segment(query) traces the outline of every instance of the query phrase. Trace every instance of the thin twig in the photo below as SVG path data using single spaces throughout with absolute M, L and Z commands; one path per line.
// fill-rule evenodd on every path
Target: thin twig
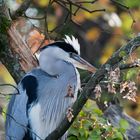
M 14 93 L 10 94 L 5 94 L 0 92 L 0 94 L 4 96 L 11 95 L 20 94 L 19 89 L 15 86 L 11 84 L 0 84 L 0 86 L 10 86 L 14 88 L 14 90 L 15 88 L 17 92 L 13 94 Z
M 28 127 L 20 123 L 11 115 L 2 110 L 2 114 L 3 113 L 7 116 L 11 118 L 11 119 L 15 121 L 15 123 L 19 125 L 25 129 L 25 131 L 28 130 L 38 138 L 41 140 L 43 140 L 43 139 L 39 137 L 36 133 L 32 131 L 33 130 Z M 8 136 L 9 136 L 9 135 L 8 134 Z
M 64 20 L 63 23 L 62 23 L 58 25 L 53 29 L 48 32 L 51 33 L 55 31 L 59 28 L 66 25 L 66 23 L 70 20 L 68 20 L 70 13 L 68 11 L 67 15 L 66 15 Z
M 92 1 L 77 1 L 76 3 L 80 4 L 79 3 L 81 4 L 86 3 L 92 4 L 98 1 L 99 0 L 94 0 Z
M 110 0 L 111 2 L 115 4 L 124 8 L 125 9 L 129 10 L 130 8 L 128 6 L 124 5 L 119 2 L 115 0 Z
M 49 43 L 50 41 L 49 33 L 48 24 L 48 20 L 47 22 L 48 18 L 48 12 L 51 4 L 52 5 L 54 1 L 55 0 L 50 1 L 52 0 L 49 0 L 49 3 L 46 9 L 45 10 L 45 19 L 44 28 L 45 40 L 48 39 Z
M 48 6 L 45 10 L 45 16 L 44 20 L 45 19 L 44 24 L 44 28 L 45 40 L 48 36 L 49 39 L 48 30 L 48 24 L 47 20 L 48 16 L 47 18 L 48 14 L 47 16 L 48 12 Z
M 70 11 L 70 9 L 66 7 L 65 3 L 64 3 L 60 1 L 55 0 L 56 3 L 68 11 L 69 11 L 70 14 Z M 72 12 L 71 14 L 74 15 Z
M 12 19 L 14 19 L 14 20 L 18 17 L 23 15 L 29 7 L 32 1 L 33 0 L 24 0 L 20 7 L 14 12 L 15 13 L 11 15 Z
M 30 17 L 26 15 L 26 14 L 25 12 L 24 17 L 27 18 L 35 20 L 41 20 L 45 19 L 45 16 L 41 17 Z
M 84 7 L 80 4 L 74 3 L 73 1 L 69 0 L 66 1 L 68 2 L 64 2 L 68 4 L 70 3 L 75 6 L 80 8 L 81 9 L 90 13 L 99 12 L 103 12 L 107 9 L 102 9 L 90 10 L 85 7 Z
M 127 12 L 128 10 L 128 13 L 132 19 L 133 20 L 132 25 L 136 22 L 136 21 L 129 7 L 115 0 L 110 0 L 111 2 L 119 6 L 119 7 L 124 8 Z
M 69 4 L 70 15 L 70 19 L 72 19 L 72 4 L 70 2 Z
M 75 10 L 74 15 L 75 17 L 76 15 L 80 9 L 80 7 L 79 7 Z
M 45 37 L 44 38 L 41 42 L 38 48 L 35 53 L 41 48 L 44 43 L 46 39 L 50 42 L 49 32 L 48 27 L 48 22 L 47 21 L 48 17 L 48 13 L 49 7 L 53 2 L 54 1 L 49 0 L 49 2 L 48 6 L 45 10 L 43 18 L 44 18 L 44 33 Z
M 136 63 L 130 63 L 128 64 L 120 64 L 119 66 L 120 70 L 130 69 L 131 68 L 136 68 L 140 66 Z

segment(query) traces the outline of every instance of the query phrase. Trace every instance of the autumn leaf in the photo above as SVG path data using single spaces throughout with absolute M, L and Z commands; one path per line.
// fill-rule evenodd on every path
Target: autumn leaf
M 66 115 L 69 122 L 71 122 L 73 117 L 74 117 L 72 113 L 73 111 L 73 110 L 70 106 L 67 110 Z
M 108 83 L 107 88 L 108 88 L 108 92 L 111 93 L 112 93 L 116 94 L 116 90 L 115 85 L 114 83 Z
M 86 35 L 86 39 L 89 41 L 93 41 L 97 39 L 99 38 L 97 37 L 99 37 L 101 32 L 99 28 L 93 27 L 94 28 L 90 28 L 87 32 Z
M 107 87 L 108 88 L 108 92 L 116 94 L 116 90 L 115 85 L 116 84 L 119 82 L 120 74 L 120 69 L 118 67 L 114 70 L 110 70 L 108 73 L 108 79 L 109 81 Z
M 51 40 L 44 40 L 45 38 L 44 34 L 41 33 L 35 29 L 33 29 L 29 34 L 27 40 L 26 41 L 31 50 L 34 55 L 35 51 L 36 53 L 38 49 L 55 41 Z
M 122 97 L 125 98 L 134 102 L 136 102 L 136 98 L 135 100 L 136 96 L 137 88 L 135 82 L 131 81 L 124 81 L 126 82 L 122 82 L 120 86 L 120 93 L 122 93 L 126 92 L 126 95 Z
M 107 73 L 109 73 L 109 78 L 108 76 L 109 81 L 113 83 L 114 81 L 114 83 L 119 81 L 120 75 L 120 70 L 118 66 L 117 68 L 114 69 L 116 70 L 111 70 Z
M 45 7 L 49 4 L 49 0 L 34 0 L 34 3 L 41 7 Z
M 98 99 L 102 96 L 101 95 L 102 90 L 100 85 L 98 85 L 100 84 L 96 85 L 94 92 L 95 92 L 95 98 Z
M 68 85 L 67 91 L 67 95 L 64 97 L 69 97 L 73 98 L 74 97 L 74 93 L 73 89 L 71 85 Z

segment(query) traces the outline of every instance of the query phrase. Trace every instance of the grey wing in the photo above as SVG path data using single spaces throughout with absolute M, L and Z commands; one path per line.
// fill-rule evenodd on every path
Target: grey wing
M 47 126 L 41 129 L 44 130 L 46 135 L 47 135 L 53 131 L 58 126 L 59 126 L 62 120 L 67 112 L 68 108 L 72 106 L 72 105 L 76 99 L 77 95 L 77 82 L 78 82 L 75 70 L 73 67 L 69 67 L 69 69 L 58 78 L 49 77 L 41 75 L 42 77 L 39 78 L 39 86 L 38 91 L 39 95 L 38 102 L 40 104 L 41 108 L 41 117 L 40 117 L 43 121 L 43 125 L 41 125 L 41 127 L 43 126 Z M 35 122 L 31 122 L 33 128 L 35 128 L 35 125 L 34 127 Z M 45 86 L 44 88 L 44 84 L 45 82 Z
M 18 95 L 13 95 L 11 99 L 9 104 L 7 113 L 6 118 L 6 140 L 22 140 L 29 137 L 28 134 L 29 134 L 27 130 L 28 124 L 27 106 L 30 101 L 29 98 L 30 94 L 32 94 L 32 90 L 30 89 L 35 89 L 36 84 L 35 77 L 30 75 L 26 75 L 20 83 L 19 82 L 18 88 L 20 92 L 20 94 Z
M 25 92 L 21 86 L 20 84 L 18 88 L 20 92 L 20 94 L 18 95 L 13 95 L 11 98 L 6 115 L 6 140 L 22 140 L 27 130 L 28 121 L 26 113 L 27 96 Z

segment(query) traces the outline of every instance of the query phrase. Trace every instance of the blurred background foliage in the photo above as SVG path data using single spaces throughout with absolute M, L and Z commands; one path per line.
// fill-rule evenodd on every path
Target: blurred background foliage
M 48 0 L 34 0 L 31 6 L 26 12 L 26 17 L 29 22 L 33 24 L 35 28 L 39 29 L 43 33 L 47 35 L 47 39 L 58 40 L 64 38 L 64 35 L 73 35 L 78 38 L 81 45 L 81 54 L 84 58 L 97 67 L 100 67 L 112 54 L 112 53 L 138 34 L 140 31 L 140 0 L 97 0 L 94 4 L 88 3 L 81 4 L 89 10 L 105 9 L 106 11 L 99 12 L 95 12 L 91 13 L 81 9 L 77 12 L 75 16 L 71 15 L 66 20 L 67 14 L 67 10 L 57 3 L 50 5 Z M 102 139 L 113 140 L 123 140 L 123 135 L 128 126 L 127 122 L 125 120 L 121 120 L 118 128 L 113 128 L 106 119 L 103 118 L 103 114 L 101 110 L 100 111 L 94 102 L 89 100 L 70 129 L 69 134 L 69 140 L 98 140 Z M 127 113 L 136 119 L 140 121 L 140 71 L 138 67 L 134 69 L 126 70 L 122 71 L 122 76 L 123 80 L 131 80 L 135 81 L 138 88 L 136 102 L 129 101 L 125 99 L 120 99 L 122 105 Z M 5 67 L 0 63 L 0 84 L 6 83 L 15 84 L 14 80 L 10 76 Z M 10 9 L 11 14 L 14 11 L 22 4 L 23 0 L 7 0 L 7 5 Z M 38 20 L 33 19 L 33 17 L 42 17 L 44 13 L 45 7 L 48 7 L 47 25 L 44 26 L 45 23 L 44 20 Z M 127 62 L 131 62 L 140 57 L 140 49 L 131 55 L 131 59 L 126 59 Z M 7 100 L 4 96 L 0 95 L 0 106 L 5 108 L 7 105 Z M 0 131 L 0 139 L 3 134 L 4 118 L 0 114 L 0 129 L 3 131 Z M 85 83 L 89 73 L 84 71 L 80 71 L 83 84 Z M 76 6 L 72 6 L 72 11 L 76 10 Z M 28 26 L 25 26 L 23 31 L 28 30 Z M 45 32 L 46 26 L 48 27 L 48 33 Z M 0 87 L 0 92 L 2 92 L 2 88 L 4 87 Z M 108 95 L 113 97 L 117 95 Z M 11 90 L 6 92 L 11 92 Z M 32 18 L 27 18 L 28 17 L 32 17 Z M 104 99 L 107 100 L 107 98 Z

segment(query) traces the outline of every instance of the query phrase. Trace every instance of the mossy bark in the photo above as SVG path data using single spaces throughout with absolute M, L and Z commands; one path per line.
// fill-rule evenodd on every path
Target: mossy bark
M 0 60 L 6 67 L 16 82 L 18 82 L 20 79 L 22 75 L 23 77 L 24 72 L 20 71 L 20 67 L 18 63 L 18 58 L 14 57 L 14 56 L 9 46 L 10 46 L 9 37 L 7 32 L 10 26 L 12 21 L 10 20 L 8 16 L 6 7 L 4 3 L 5 2 L 1 3 L 0 4 Z
M 9 10 L 7 8 L 4 3 L 5 2 L 1 3 L 0 4 L 0 61 L 5 65 L 9 72 L 17 83 L 18 83 L 25 73 L 30 70 L 34 67 L 38 65 L 37 62 L 33 56 L 25 41 L 22 38 L 15 27 L 15 21 L 10 20 L 10 18 L 7 11 Z

